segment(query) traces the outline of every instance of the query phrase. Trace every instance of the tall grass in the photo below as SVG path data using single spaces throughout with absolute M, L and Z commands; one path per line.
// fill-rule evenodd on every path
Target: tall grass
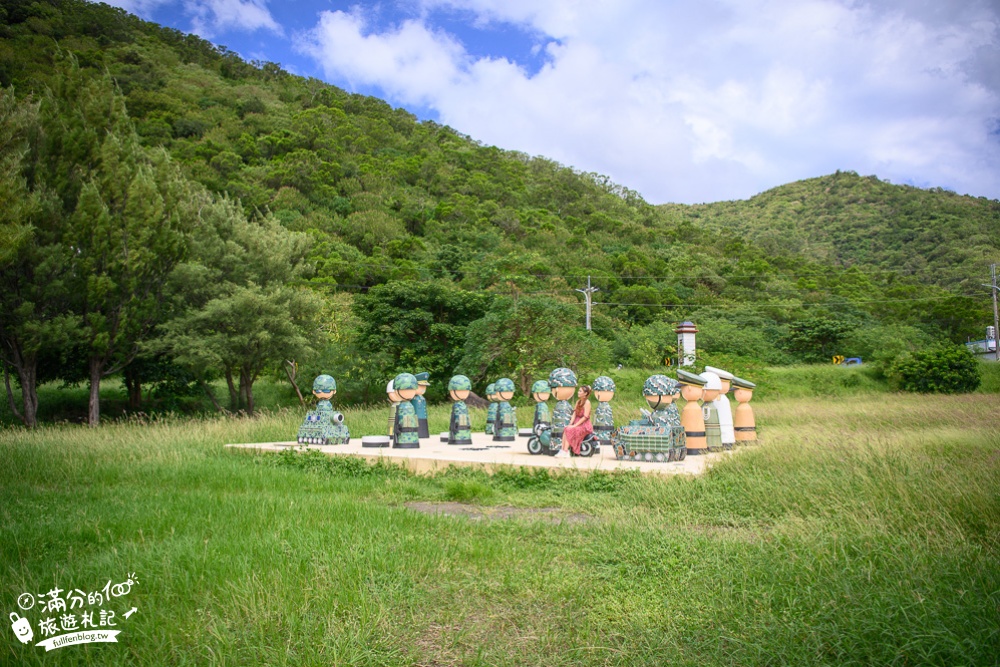
M 631 474 L 559 474 L 510 468 L 492 476 L 462 468 L 423 478 L 397 468 L 309 454 L 257 455 L 223 450 L 225 442 L 288 440 L 301 418 L 301 410 L 273 411 L 251 419 L 121 421 L 95 430 L 69 425 L 0 431 L 0 599 L 11 612 L 20 593 L 72 587 L 93 590 L 134 571 L 140 582 L 118 610 L 120 644 L 66 647 L 49 654 L 5 638 L 0 659 L 9 664 L 438 664 L 489 665 L 836 664 L 995 664 L 1000 644 L 1000 436 L 992 397 L 976 395 L 943 398 L 875 394 L 845 398 L 764 400 L 757 407 L 762 445 L 725 459 L 699 478 L 649 478 Z M 476 502 L 592 515 L 591 522 L 554 522 L 549 514 L 494 521 L 418 514 L 403 506 L 407 500 Z M 347 411 L 352 430 L 382 425 L 382 409 Z M 432 428 L 443 430 L 445 406 L 432 410 Z M 126 622 L 120 616 L 129 605 L 140 610 Z

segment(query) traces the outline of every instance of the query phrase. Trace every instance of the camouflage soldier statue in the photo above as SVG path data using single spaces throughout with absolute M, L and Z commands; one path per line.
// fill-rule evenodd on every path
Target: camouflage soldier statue
M 518 432 L 515 409 L 508 401 L 513 397 L 515 389 L 513 381 L 508 378 L 501 378 L 495 384 L 495 390 L 500 401 L 498 407 L 495 429 L 494 441 L 503 442 L 512 442 L 516 439 Z
M 667 426 L 681 426 L 680 414 L 674 402 L 675 395 L 679 393 L 679 384 L 674 380 L 664 375 L 657 374 L 649 377 L 644 384 L 643 393 L 653 410 L 651 417 L 653 424 Z
M 536 401 L 536 406 L 534 416 L 532 429 L 534 430 L 540 423 L 551 424 L 551 412 L 547 404 L 551 394 L 550 386 L 546 380 L 539 380 L 533 383 L 531 390 L 533 399 Z
M 429 372 L 420 372 L 415 375 L 418 382 L 418 386 L 417 395 L 411 400 L 418 418 L 418 434 L 420 439 L 425 439 L 430 437 L 427 418 L 427 403 L 423 396 L 429 385 Z
M 600 376 L 594 380 L 592 387 L 596 398 L 599 402 L 594 412 L 593 425 L 594 432 L 602 446 L 610 446 L 611 432 L 614 428 L 613 412 L 609 402 L 614 396 L 616 385 L 610 377 Z
M 412 398 L 417 395 L 418 381 L 411 373 L 401 373 L 393 379 L 394 388 L 401 401 L 397 408 L 396 414 L 395 437 L 394 448 L 419 448 L 418 421 L 415 410 L 411 402 Z
M 309 411 L 297 434 L 297 442 L 301 444 L 347 444 L 350 440 L 349 428 L 343 424 L 344 418 L 342 414 L 333 410 L 330 400 L 337 390 L 335 380 L 332 376 L 324 374 L 315 378 L 313 386 L 313 394 L 318 399 L 318 403 L 314 411 Z
M 485 430 L 485 434 L 489 435 L 493 435 L 495 430 L 494 426 L 497 414 L 498 406 L 495 400 L 495 383 L 490 383 L 485 390 L 485 397 L 490 403 L 488 407 Z
M 465 445 L 472 444 L 471 423 L 467 406 L 464 401 L 471 392 L 472 387 L 470 379 L 462 374 L 452 377 L 448 385 L 449 394 L 453 401 L 448 440 L 448 445 Z
M 577 377 L 571 369 L 565 368 L 557 368 L 550 374 L 548 382 L 557 401 L 553 414 L 552 447 L 561 447 L 563 433 L 566 426 L 570 424 L 573 413 L 573 407 L 569 400 L 574 396 L 577 383 Z

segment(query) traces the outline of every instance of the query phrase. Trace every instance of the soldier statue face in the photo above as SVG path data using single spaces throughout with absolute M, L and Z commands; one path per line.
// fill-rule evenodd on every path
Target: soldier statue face
M 654 395 L 645 397 L 649 405 L 655 409 L 665 407 L 673 402 L 673 395 Z
M 313 391 L 314 396 L 321 400 L 329 400 L 337 392 L 334 390 L 325 392 L 319 391 Z
M 399 396 L 401 400 L 406 401 L 410 400 L 417 395 L 417 388 L 411 389 L 400 389 L 396 392 Z
M 536 402 L 544 402 L 550 399 L 551 393 L 549 392 L 536 392 L 531 394 Z
M 731 381 L 728 379 L 720 377 L 722 387 L 720 393 L 723 395 L 729 392 L 731 385 Z
M 738 387 L 734 392 L 734 396 L 737 402 L 744 403 L 750 401 L 752 397 L 752 390 Z
M 681 395 L 687 402 L 695 401 L 701 398 L 703 393 L 703 388 L 698 386 L 685 384 L 681 386 Z
M 395 402 L 400 402 L 401 398 L 399 394 L 395 391 L 391 391 L 386 393 L 390 401 Z
M 720 394 L 720 389 L 709 389 L 705 388 L 702 399 L 703 401 L 708 402 L 714 401 Z
M 508 401 L 513 398 L 515 392 L 511 391 L 507 391 L 503 392 L 499 392 L 500 400 L 504 401 Z
M 576 387 L 554 387 L 552 392 L 556 399 L 560 401 L 567 401 L 573 397 L 576 391 Z
M 599 402 L 607 402 L 611 400 L 614 396 L 614 391 L 599 391 L 595 390 L 594 395 Z
M 451 390 L 449 393 L 453 401 L 463 401 L 469 396 L 470 392 L 469 390 Z
M 427 389 L 428 385 L 422 384 L 418 384 L 417 393 L 416 395 L 420 395 L 420 396 L 424 395 Z

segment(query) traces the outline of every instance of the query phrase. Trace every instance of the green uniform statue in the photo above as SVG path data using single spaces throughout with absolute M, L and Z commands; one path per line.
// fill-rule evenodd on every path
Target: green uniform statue
M 486 387 L 486 398 L 490 403 L 487 412 L 485 431 L 487 435 L 494 435 L 494 426 L 497 414 L 497 409 L 498 407 L 494 397 L 495 391 L 495 384 L 491 383 Z
M 535 430 L 539 423 L 551 424 L 551 412 L 547 404 L 547 402 L 551 394 L 551 388 L 546 380 L 539 380 L 532 384 L 532 396 L 536 402 L 532 429 Z
M 614 428 L 613 412 L 609 402 L 614 396 L 616 385 L 610 377 L 600 376 L 594 380 L 592 387 L 595 396 L 599 402 L 594 412 L 593 425 L 594 432 L 602 446 L 610 446 L 611 433 Z
M 450 379 L 448 387 L 449 393 L 453 401 L 450 423 L 448 445 L 465 445 L 472 444 L 471 422 L 467 406 L 464 400 L 470 394 L 472 387 L 470 379 L 463 375 L 457 375 Z
M 411 401 L 416 394 L 418 387 L 417 379 L 410 373 L 400 373 L 393 381 L 395 391 L 401 400 L 396 411 L 395 441 L 393 446 L 397 448 L 419 448 L 418 419 Z
M 427 417 L 427 403 L 423 395 L 429 385 L 429 372 L 420 372 L 415 375 L 418 382 L 418 394 L 411 400 L 418 418 L 418 434 L 420 439 L 425 439 L 430 437 Z
M 513 381 L 508 378 L 502 378 L 495 383 L 495 390 L 499 399 L 495 429 L 494 441 L 505 442 L 512 442 L 516 439 L 518 432 L 515 409 L 508 401 L 513 397 L 515 389 Z
M 549 376 L 548 383 L 552 389 L 557 401 L 553 414 L 552 442 L 557 446 L 561 446 L 562 437 L 565 427 L 569 425 L 572 419 L 573 407 L 569 400 L 574 395 L 577 384 L 577 378 L 574 372 L 568 368 L 556 368 Z

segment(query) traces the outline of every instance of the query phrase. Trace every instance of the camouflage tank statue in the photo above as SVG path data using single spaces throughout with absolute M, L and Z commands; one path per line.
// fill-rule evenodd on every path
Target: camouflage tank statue
M 415 373 L 418 383 L 417 395 L 411 400 L 418 418 L 418 435 L 420 439 L 425 439 L 430 437 L 427 415 L 427 404 L 426 400 L 423 396 L 426 392 L 428 386 L 430 385 L 428 372 Z
M 449 394 L 453 401 L 448 438 L 448 445 L 467 445 L 472 444 L 471 422 L 467 406 L 464 401 L 471 393 L 472 385 L 468 377 L 461 375 L 455 375 L 449 382 L 448 388 Z
M 546 380 L 539 380 L 533 383 L 531 390 L 533 399 L 536 401 L 532 430 L 536 428 L 539 423 L 551 424 L 551 412 L 547 404 L 551 394 L 551 388 Z
M 610 446 L 611 434 L 614 428 L 613 412 L 609 402 L 614 396 L 616 385 L 610 377 L 600 376 L 594 380 L 592 386 L 595 397 L 599 403 L 595 409 L 592 421 L 594 432 L 602 446 Z
M 653 412 L 644 411 L 644 419 L 634 420 L 612 432 L 612 443 L 617 459 L 656 462 L 681 461 L 686 457 L 686 438 L 676 406 L 672 406 L 674 395 L 680 390 L 677 382 L 663 375 L 653 375 L 646 380 L 643 389 L 643 393 Z
M 394 448 L 419 448 L 419 424 L 416 412 L 411 402 L 412 398 L 417 394 L 418 382 L 415 376 L 409 373 L 401 373 L 394 378 L 393 383 L 395 391 L 401 400 L 396 411 L 395 437 Z
M 554 446 L 561 446 L 563 432 L 566 426 L 570 424 L 573 413 L 573 407 L 569 400 L 573 397 L 577 383 L 577 378 L 574 372 L 568 368 L 557 368 L 550 373 L 548 382 L 557 401 L 553 414 L 551 438 Z
M 349 428 L 344 423 L 344 417 L 342 413 L 333 410 L 330 400 L 336 392 L 336 382 L 332 376 L 323 374 L 317 377 L 313 384 L 313 394 L 319 400 L 315 410 L 309 411 L 298 431 L 297 442 L 301 444 L 348 444 L 350 440 Z
M 508 378 L 501 378 L 495 384 L 495 390 L 499 399 L 495 429 L 494 441 L 501 442 L 512 442 L 516 439 L 518 432 L 516 417 L 516 409 L 508 403 L 513 396 L 515 391 L 514 382 Z
M 494 426 L 497 414 L 498 406 L 495 400 L 495 383 L 490 383 L 485 390 L 485 397 L 490 403 L 488 407 L 485 430 L 485 434 L 490 435 L 494 435 Z

